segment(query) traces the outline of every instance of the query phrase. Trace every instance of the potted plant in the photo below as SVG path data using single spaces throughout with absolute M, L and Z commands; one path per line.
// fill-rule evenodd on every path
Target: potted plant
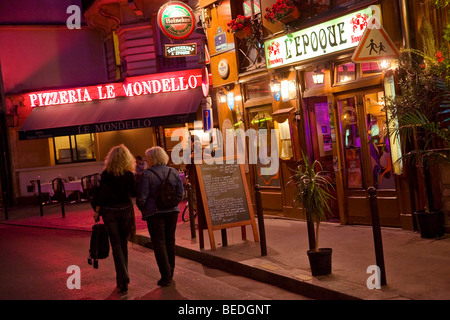
M 414 175 L 408 175 L 411 185 L 416 187 L 415 194 L 419 194 L 418 208 L 414 208 L 414 215 L 418 230 L 423 238 L 434 238 L 443 236 L 444 232 L 443 212 L 435 198 L 438 193 L 432 182 L 432 170 L 442 163 L 450 164 L 450 136 L 449 132 L 450 94 L 449 56 L 446 43 L 440 51 L 436 50 L 433 33 L 429 23 L 424 21 L 422 32 L 424 44 L 424 50 L 405 50 L 399 58 L 399 68 L 400 72 L 399 91 L 394 98 L 388 98 L 385 108 L 391 116 L 389 122 L 390 134 L 399 137 L 404 154 L 398 161 L 403 161 L 405 165 L 411 169 L 417 169 L 417 179 L 414 181 Z M 420 192 L 418 185 L 423 185 L 424 192 Z M 398 120 L 398 125 L 394 122 Z
M 278 21 L 285 24 L 294 21 L 300 17 L 300 10 L 298 9 L 296 1 L 290 0 L 277 0 L 277 2 L 273 4 L 271 8 L 267 7 L 266 9 L 266 14 L 264 18 L 273 24 Z
M 238 15 L 236 18 L 228 22 L 227 25 L 228 27 L 227 32 L 234 34 L 240 39 L 242 39 L 251 35 L 252 33 L 252 24 L 251 17 L 246 17 L 242 15 Z
M 321 163 L 317 160 L 311 163 L 306 155 L 303 153 L 303 162 L 294 170 L 294 174 L 292 178 L 296 187 L 294 204 L 302 204 L 304 212 L 308 222 L 308 235 L 310 239 L 310 248 L 307 252 L 313 276 L 325 275 L 331 273 L 331 260 L 332 248 L 319 248 L 319 228 L 321 221 L 326 220 L 327 214 L 331 211 L 330 202 L 334 197 L 331 192 L 334 188 L 322 167 Z M 314 233 L 314 223 L 316 228 Z

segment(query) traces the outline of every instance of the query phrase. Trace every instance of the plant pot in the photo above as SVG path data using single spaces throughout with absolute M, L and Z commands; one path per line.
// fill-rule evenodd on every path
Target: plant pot
M 239 38 L 240 39 L 246 38 L 252 34 L 252 28 L 250 27 L 246 27 L 242 29 L 236 32 L 235 31 L 235 36 Z
M 437 210 L 429 212 L 421 211 L 414 212 L 417 224 L 421 237 L 429 239 L 433 238 L 442 237 L 444 234 L 444 215 L 442 210 Z
M 287 16 L 279 21 L 282 22 L 280 23 L 286 24 L 298 19 L 300 16 L 301 12 L 299 11 L 297 7 L 294 7 L 293 11 Z
M 309 250 L 307 252 L 310 264 L 311 270 L 313 276 L 318 276 L 331 274 L 332 258 L 332 248 L 319 248 L 319 251 Z

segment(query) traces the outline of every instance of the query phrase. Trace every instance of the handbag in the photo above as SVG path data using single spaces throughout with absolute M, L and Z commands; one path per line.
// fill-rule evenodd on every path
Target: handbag
M 96 270 L 98 267 L 98 260 L 107 258 L 109 255 L 110 248 L 108 232 L 106 225 L 102 223 L 95 223 L 92 228 L 92 232 L 90 242 L 89 255 L 88 260 L 88 264 L 93 266 Z

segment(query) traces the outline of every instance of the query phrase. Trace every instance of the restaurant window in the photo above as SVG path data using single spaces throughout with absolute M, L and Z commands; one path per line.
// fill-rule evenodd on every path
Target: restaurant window
M 259 133 L 260 130 L 266 130 L 267 136 L 267 142 L 265 146 L 266 150 L 260 150 L 263 146 L 259 144 L 259 138 L 258 141 L 250 139 L 249 143 L 258 143 L 257 149 L 254 145 L 253 150 L 258 150 L 263 154 L 269 156 L 273 156 L 268 154 L 272 151 L 271 141 L 272 143 L 271 135 L 276 134 L 273 129 L 275 129 L 274 124 L 274 120 L 272 117 L 272 105 L 266 106 L 250 109 L 248 115 L 249 116 L 250 128 L 255 130 Z M 263 168 L 268 168 L 272 164 L 262 164 L 259 157 L 256 162 L 255 169 L 256 179 L 256 183 L 264 187 L 281 187 L 279 172 L 279 169 L 276 174 L 271 175 L 267 175 L 262 172 L 264 172 Z
M 270 89 L 269 84 L 266 80 L 262 80 L 264 81 L 261 81 L 250 83 L 245 86 L 245 94 L 246 100 L 257 99 L 259 98 L 270 97 L 271 93 Z
M 362 63 L 361 65 L 362 73 L 362 77 L 368 77 L 381 74 L 383 70 L 381 68 L 379 63 L 375 62 L 370 62 L 368 63 Z
M 60 164 L 80 162 L 89 161 L 95 161 L 94 144 L 94 138 L 93 134 L 83 134 L 79 135 L 74 135 L 58 137 L 54 137 L 53 141 L 55 153 L 55 163 Z
M 356 64 L 352 63 L 344 63 L 346 64 L 341 64 L 336 66 L 336 83 L 343 83 L 355 80 L 356 78 Z

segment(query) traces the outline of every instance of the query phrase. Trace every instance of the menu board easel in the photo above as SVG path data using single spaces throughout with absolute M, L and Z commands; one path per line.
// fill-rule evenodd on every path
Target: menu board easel
M 199 217 L 200 248 L 203 248 L 203 237 L 204 221 L 205 219 L 210 240 L 211 250 L 216 250 L 214 235 L 214 230 L 222 230 L 222 238 L 226 228 L 241 227 L 243 237 L 245 240 L 245 226 L 251 224 L 255 243 L 259 241 L 256 225 L 247 182 L 245 177 L 244 166 L 241 164 L 227 164 L 196 164 L 197 188 L 201 197 L 201 201 L 197 201 Z M 197 192 L 197 199 L 200 200 L 199 195 Z

